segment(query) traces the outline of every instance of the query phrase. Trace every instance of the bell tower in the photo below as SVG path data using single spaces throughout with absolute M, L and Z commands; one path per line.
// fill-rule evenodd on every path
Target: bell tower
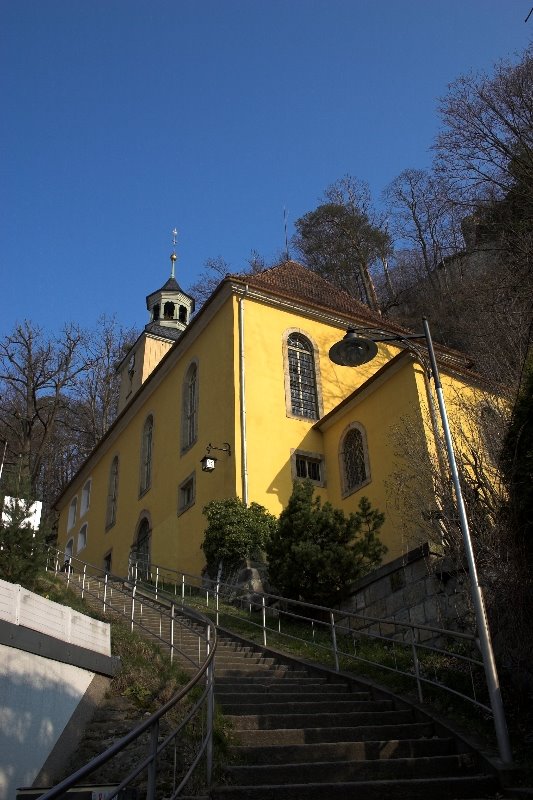
M 156 335 L 171 336 L 175 341 L 177 332 L 181 333 L 187 326 L 194 311 L 194 299 L 185 293 L 179 285 L 175 277 L 175 268 L 177 257 L 175 250 L 176 246 L 177 230 L 173 229 L 173 242 L 174 248 L 170 257 L 171 265 L 171 275 L 162 287 L 146 297 L 146 303 L 151 319 L 145 329 L 148 333 L 153 331 Z
M 163 286 L 146 297 L 146 304 L 150 318 L 142 333 L 117 367 L 120 377 L 119 412 L 124 408 L 175 342 L 179 339 L 189 323 L 195 307 L 195 301 L 181 289 L 175 277 L 175 266 L 177 261 L 176 248 L 177 230 L 173 229 L 173 250 L 170 257 L 171 265 L 171 274 Z

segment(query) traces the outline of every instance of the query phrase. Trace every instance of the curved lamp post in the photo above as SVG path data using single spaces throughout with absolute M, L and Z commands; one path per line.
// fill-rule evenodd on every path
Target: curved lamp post
M 479 582 L 466 511 L 463 498 L 439 372 L 427 319 L 423 317 L 424 334 L 391 335 L 378 333 L 370 338 L 361 335 L 369 332 L 350 329 L 342 340 L 331 347 L 328 358 L 335 363 L 344 366 L 359 366 L 373 359 L 378 351 L 377 342 L 406 342 L 413 339 L 425 339 L 429 355 L 431 373 L 435 386 L 446 446 L 447 456 L 455 492 L 457 508 L 471 581 L 471 590 L 480 645 L 500 755 L 504 764 L 512 763 L 512 757 L 498 676 L 482 592 Z M 439 443 L 437 439 L 435 444 L 439 449 Z

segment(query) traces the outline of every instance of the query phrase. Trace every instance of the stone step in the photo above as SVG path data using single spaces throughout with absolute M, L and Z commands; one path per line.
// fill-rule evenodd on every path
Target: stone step
M 262 704 L 267 703 L 271 705 L 278 704 L 288 708 L 288 702 L 294 705 L 302 703 L 312 703 L 316 706 L 318 702 L 330 708 L 335 703 L 372 702 L 368 693 L 363 692 L 357 693 L 340 692 L 324 694 L 323 687 L 319 687 L 316 692 L 299 692 L 294 699 L 290 700 L 291 693 L 272 690 L 263 692 L 233 692 L 216 690 L 216 696 L 222 706 L 238 704 Z
M 450 738 L 435 738 L 404 739 L 372 741 L 344 741 L 313 744 L 258 746 L 236 745 L 230 747 L 230 753 L 235 756 L 239 763 L 260 764 L 311 763 L 336 759 L 343 761 L 361 761 L 375 759 L 389 759 L 423 757 L 454 754 L 455 742 Z
M 412 715 L 410 711 L 387 711 L 379 712 L 379 721 L 376 717 L 376 712 L 363 712 L 328 714 L 330 713 L 287 714 L 241 715 L 226 715 L 235 729 L 252 731 L 285 728 L 306 729 L 312 721 L 313 727 L 349 727 L 353 728 L 360 725 L 367 725 L 378 722 L 383 725 L 392 724 L 402 724 L 412 722 Z
M 310 783 L 287 785 L 222 786 L 214 787 L 210 794 L 211 800 L 269 800 L 429 800 L 457 800 L 464 798 L 486 798 L 494 795 L 498 788 L 494 779 L 485 775 L 473 776 L 464 777 L 431 778 L 408 780 L 407 779 L 328 783 Z
M 266 785 L 270 784 L 281 785 L 285 784 L 353 782 L 359 780 L 400 780 L 420 778 L 439 777 L 476 774 L 477 770 L 476 762 L 470 753 L 427 757 L 417 757 L 390 759 L 376 759 L 357 761 L 347 761 L 337 760 L 326 762 L 232 766 L 225 769 L 231 783 L 238 785 Z
M 317 683 L 312 681 L 304 683 L 300 681 L 290 683 L 282 680 L 268 682 L 257 680 L 247 683 L 232 681 L 225 683 L 219 678 L 215 687 L 215 692 L 217 696 L 235 695 L 235 697 L 242 697 L 242 695 L 254 695 L 258 698 L 267 694 L 272 697 L 277 695 L 281 697 L 290 694 L 316 696 L 316 694 L 330 696 L 335 696 L 345 694 L 353 698 L 363 699 L 369 696 L 367 692 L 350 692 L 347 686 L 340 684 Z
M 242 697 L 239 701 L 230 702 L 220 696 L 219 702 L 225 714 L 230 715 L 235 715 L 267 717 L 283 714 L 283 716 L 291 715 L 304 716 L 312 715 L 314 720 L 319 720 L 325 716 L 344 717 L 348 714 L 359 713 L 367 713 L 380 714 L 394 711 L 394 705 L 391 701 L 355 700 L 348 695 L 337 701 L 319 699 L 316 696 L 310 700 L 278 701 L 262 698 L 260 702 L 250 702 Z M 308 720 L 302 720 L 303 724 L 307 724 Z
M 434 735 L 433 725 L 428 722 L 416 722 L 397 724 L 374 724 L 360 725 L 356 727 L 345 727 L 333 726 L 327 727 L 289 728 L 255 729 L 252 738 L 249 729 L 240 728 L 238 717 L 233 717 L 233 731 L 237 739 L 242 742 L 252 743 L 258 747 L 276 745 L 282 746 L 333 742 L 388 740 L 430 738 Z

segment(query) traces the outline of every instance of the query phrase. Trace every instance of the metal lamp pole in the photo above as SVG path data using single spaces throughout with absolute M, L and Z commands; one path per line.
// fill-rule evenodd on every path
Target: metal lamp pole
M 471 581 L 471 590 L 481 653 L 484 666 L 500 756 L 504 764 L 512 764 L 512 755 L 494 655 L 482 591 L 479 581 L 468 521 L 461 487 L 439 372 L 428 322 L 424 316 L 423 321 L 424 334 L 384 337 L 375 340 L 353 339 L 353 349 L 357 348 L 361 354 L 359 364 L 373 358 L 377 351 L 369 343 L 382 342 L 425 338 L 429 354 L 430 364 L 436 391 L 450 469 L 455 492 L 459 519 Z M 336 356 L 344 360 L 345 365 L 357 365 L 357 356 L 346 359 L 346 350 L 341 349 L 343 343 L 339 343 L 339 350 L 335 353 L 336 344 L 330 351 L 330 358 L 337 363 L 343 363 Z M 344 346 L 350 348 L 349 342 Z

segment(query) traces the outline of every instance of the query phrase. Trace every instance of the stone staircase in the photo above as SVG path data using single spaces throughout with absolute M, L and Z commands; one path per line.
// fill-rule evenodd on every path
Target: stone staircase
M 217 702 L 232 723 L 237 744 L 230 748 L 231 761 L 224 770 L 228 784 L 212 787 L 211 799 L 300 800 L 339 798 L 365 800 L 405 798 L 492 798 L 498 790 L 497 781 L 471 752 L 459 752 L 454 738 L 437 733 L 431 720 L 419 720 L 412 708 L 402 707 L 392 699 L 376 698 L 368 687 L 321 670 L 264 656 L 262 652 L 226 638 L 219 642 L 215 670 Z
M 330 799 L 385 800 L 425 798 L 448 800 L 455 798 L 492 798 L 498 796 L 499 784 L 496 775 L 483 760 L 453 737 L 437 730 L 435 724 L 412 707 L 346 676 L 299 662 L 295 659 L 266 653 L 256 645 L 245 643 L 225 631 L 219 638 L 215 668 L 215 691 L 217 703 L 232 724 L 235 743 L 230 748 L 222 779 L 209 793 L 210 800 L 297 800 Z M 168 638 L 168 623 L 148 604 L 143 604 L 142 624 L 152 632 L 145 635 Z M 175 642 L 194 660 L 198 659 L 197 638 L 192 629 L 175 633 Z M 121 601 L 128 614 L 128 599 Z M 183 666 L 190 669 L 190 662 L 183 660 Z

